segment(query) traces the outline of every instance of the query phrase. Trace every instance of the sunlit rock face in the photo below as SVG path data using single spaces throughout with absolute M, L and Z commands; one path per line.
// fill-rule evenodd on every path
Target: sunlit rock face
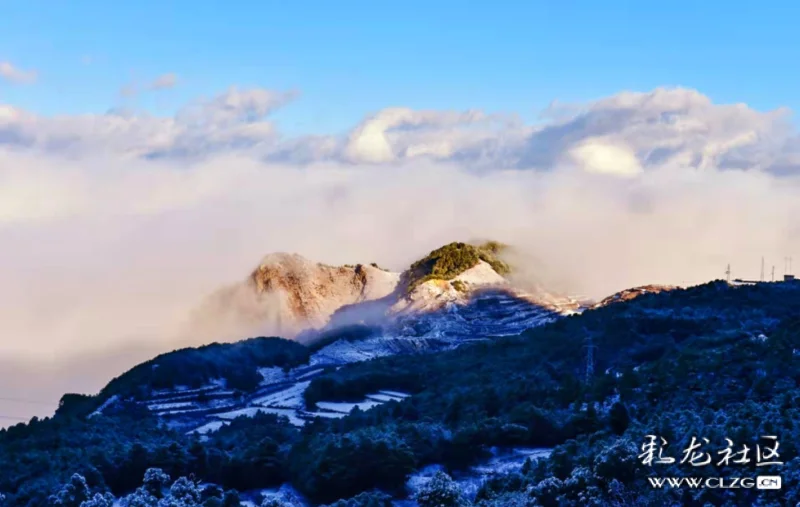
M 332 266 L 311 261 L 297 254 L 277 253 L 266 256 L 250 276 L 211 295 L 193 317 L 193 326 L 202 334 L 213 340 L 255 335 L 276 335 L 307 340 L 317 331 L 355 324 L 379 325 L 391 336 L 465 337 L 515 334 L 550 320 L 555 316 L 577 310 L 579 306 L 575 301 L 549 293 L 545 290 L 527 291 L 517 288 L 487 262 L 480 260 L 449 279 L 434 278 L 411 284 L 411 270 L 401 273 L 366 264 Z

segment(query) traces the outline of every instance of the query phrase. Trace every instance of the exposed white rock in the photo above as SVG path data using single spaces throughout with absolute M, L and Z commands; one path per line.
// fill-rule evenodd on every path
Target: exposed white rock
M 246 280 L 223 289 L 214 294 L 198 312 L 194 322 L 199 334 L 211 334 L 208 339 L 221 340 L 268 334 L 291 337 L 307 331 L 358 323 L 376 323 L 386 321 L 387 317 L 406 317 L 410 315 L 430 313 L 469 303 L 482 291 L 493 288 L 507 291 L 509 297 L 501 302 L 514 304 L 514 300 L 523 300 L 548 311 L 559 313 L 574 311 L 580 306 L 573 301 L 558 297 L 545 291 L 527 292 L 517 290 L 487 262 L 483 260 L 449 280 L 436 279 L 424 281 L 407 293 L 403 274 L 389 271 L 367 264 L 332 266 L 314 262 L 296 254 L 277 253 L 266 256 Z
M 394 293 L 400 281 L 400 274 L 384 270 L 370 265 L 332 266 L 313 262 L 297 254 L 276 253 L 266 256 L 246 280 L 225 288 L 212 295 L 196 314 L 195 327 L 208 332 L 243 335 L 270 333 L 290 337 L 305 329 L 319 329 L 328 324 L 334 313 L 362 303 L 381 300 Z M 353 308 L 349 315 L 338 315 L 339 323 L 363 319 Z M 366 306 L 361 311 L 368 313 Z
M 463 303 L 467 301 L 471 293 L 478 289 L 496 286 L 507 286 L 507 280 L 500 275 L 487 263 L 481 260 L 473 267 L 461 273 L 451 280 L 429 280 L 415 287 L 407 296 L 399 298 L 391 308 L 389 313 L 401 313 L 435 311 L 441 309 L 449 303 Z

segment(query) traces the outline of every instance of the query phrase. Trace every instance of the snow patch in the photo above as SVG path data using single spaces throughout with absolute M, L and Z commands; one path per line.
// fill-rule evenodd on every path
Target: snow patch
M 119 395 L 114 395 L 107 400 L 99 407 L 93 412 L 88 417 L 96 417 L 94 416 L 102 415 L 103 411 L 111 405 L 115 403 L 119 400 Z
M 274 393 L 269 394 L 253 399 L 252 403 L 256 405 L 277 407 L 284 408 L 300 408 L 304 405 L 302 394 L 310 384 L 310 381 L 299 382 L 288 388 Z
M 327 411 L 348 414 L 357 407 L 363 411 L 368 410 L 383 403 L 376 401 L 367 400 L 359 403 L 331 402 L 317 402 L 316 404 L 317 408 Z
M 282 368 L 278 367 L 263 367 L 257 369 L 258 373 L 262 376 L 262 385 L 268 385 L 280 382 L 287 379 L 287 375 Z
M 210 433 L 216 432 L 224 426 L 230 423 L 226 421 L 212 421 L 201 426 L 191 431 L 187 432 L 187 434 L 197 434 L 204 435 Z

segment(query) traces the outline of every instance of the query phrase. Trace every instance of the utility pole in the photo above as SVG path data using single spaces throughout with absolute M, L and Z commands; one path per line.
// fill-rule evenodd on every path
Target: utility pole
M 730 283 L 731 268 L 729 263 L 725 272 L 727 278 L 727 282 Z
M 763 282 L 765 281 L 765 269 L 764 258 L 762 255 L 761 270 L 761 276 L 760 281 Z
M 773 264 L 772 269 L 772 282 L 775 282 L 775 267 Z

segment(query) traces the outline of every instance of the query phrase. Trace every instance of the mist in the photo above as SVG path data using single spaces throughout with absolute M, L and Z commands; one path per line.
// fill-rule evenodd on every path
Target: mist
M 550 156 L 546 167 L 520 170 L 503 162 L 474 164 L 451 157 L 392 157 L 383 147 L 381 163 L 359 161 L 350 148 L 347 161 L 333 157 L 301 163 L 232 150 L 191 158 L 146 158 L 80 151 L 64 154 L 34 147 L 0 149 L 0 388 L 17 402 L 0 400 L 0 415 L 23 418 L 48 413 L 63 392 L 96 392 L 110 379 L 143 360 L 180 346 L 205 344 L 213 337 L 186 335 L 192 311 L 212 292 L 248 276 L 265 254 L 278 251 L 295 252 L 313 260 L 333 264 L 376 263 L 399 271 L 431 250 L 450 241 L 490 238 L 515 246 L 512 262 L 523 281 L 554 291 L 598 299 L 625 288 L 650 283 L 690 285 L 724 277 L 725 267 L 730 263 L 735 277 L 758 278 L 762 258 L 782 276 L 784 257 L 800 253 L 800 177 L 793 173 L 683 163 L 681 157 L 646 167 L 638 162 L 637 150 L 609 141 L 604 145 L 581 142 L 578 149 L 564 148 L 564 156 Z M 222 325 L 217 340 L 228 341 L 246 337 Z

